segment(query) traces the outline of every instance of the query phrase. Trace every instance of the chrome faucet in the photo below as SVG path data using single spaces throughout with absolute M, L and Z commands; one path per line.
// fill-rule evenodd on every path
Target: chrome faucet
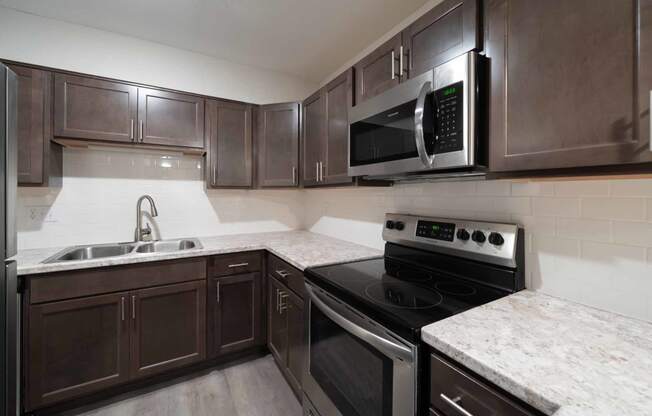
M 137 204 L 137 217 L 135 233 L 135 242 L 144 241 L 152 241 L 152 231 L 150 227 L 149 223 L 147 223 L 145 228 L 142 228 L 142 217 L 143 213 L 141 207 L 143 200 L 148 200 L 150 207 L 151 216 L 154 217 L 158 216 L 157 208 L 151 196 L 147 195 L 143 195 L 138 199 Z

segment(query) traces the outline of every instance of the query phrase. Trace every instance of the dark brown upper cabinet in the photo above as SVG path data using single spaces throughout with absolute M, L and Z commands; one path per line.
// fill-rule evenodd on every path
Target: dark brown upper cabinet
M 472 50 L 480 48 L 479 8 L 478 0 L 445 0 L 420 18 L 402 32 L 408 78 L 417 76 L 455 57 Z
M 257 173 L 258 185 L 262 187 L 297 187 L 299 182 L 299 141 L 300 103 L 283 103 L 279 104 L 264 105 L 257 108 L 257 131 L 256 135 L 258 168 Z
M 463 53 L 480 48 L 481 44 L 479 37 L 480 29 L 479 20 L 478 0 L 445 0 L 416 21 L 402 32 L 396 35 L 360 61 L 354 65 L 355 75 L 355 104 L 359 104 L 388 90 L 411 77 L 416 76 Z
M 253 186 L 252 105 L 214 100 L 206 100 L 206 138 L 207 148 L 205 169 L 206 173 L 206 183 L 209 188 L 234 187 L 239 188 L 247 188 Z
M 129 317 L 132 326 L 131 347 L 131 378 L 144 377 L 201 361 L 205 358 L 206 342 L 206 281 L 194 281 L 180 284 L 143 289 L 130 293 L 131 308 Z
M 353 70 L 349 69 L 303 102 L 302 122 L 303 140 L 303 173 L 302 177 L 304 186 L 316 186 L 352 183 L 352 178 L 348 176 L 348 109 L 353 103 Z
M 30 306 L 28 310 L 29 325 L 25 327 L 28 333 L 25 360 L 28 384 L 26 388 L 26 409 L 30 410 L 110 387 L 127 381 L 129 377 L 129 312 L 128 293 L 124 292 Z
M 329 83 L 324 90 L 326 101 L 326 127 L 327 137 L 326 154 L 323 164 L 323 183 L 328 184 L 344 184 L 351 183 L 352 179 L 348 174 L 348 125 L 349 121 L 348 110 L 353 104 L 353 69 L 349 69 Z
M 138 106 L 139 138 L 140 142 L 147 144 L 202 148 L 204 147 L 204 99 L 196 96 L 163 91 L 154 89 L 138 88 Z
M 18 182 L 18 186 L 61 186 L 62 164 L 62 147 L 52 142 L 52 74 L 46 71 L 21 66 L 9 65 L 10 69 L 17 74 L 18 80 Z
M 303 101 L 302 122 L 302 136 L 303 140 L 302 145 L 303 154 L 302 161 L 302 177 L 304 186 L 310 186 L 319 185 L 323 171 L 321 167 L 326 153 L 327 132 L 326 131 L 326 98 L 322 89 Z
M 233 352 L 240 351 L 259 345 L 264 345 L 263 332 L 264 321 L 262 311 L 262 281 L 261 274 L 257 272 L 215 278 L 213 284 L 216 290 L 209 295 L 209 302 L 215 302 L 214 313 L 212 320 L 214 338 L 212 356 L 217 356 Z
M 367 100 L 399 84 L 405 68 L 400 66 L 402 61 L 405 66 L 405 55 L 401 60 L 401 52 L 405 53 L 402 47 L 402 35 L 399 33 L 356 64 L 354 65 L 355 75 L 355 102 L 358 104 Z
M 490 170 L 496 172 L 621 165 L 652 160 L 649 124 L 652 80 L 652 1 L 620 0 L 601 1 L 581 0 L 572 1 L 556 0 L 542 2 L 535 0 L 491 0 L 486 3 L 485 49 L 490 62 Z
M 57 73 L 55 79 L 54 130 L 54 135 L 59 137 L 130 143 L 136 140 L 137 106 L 138 102 L 138 87 L 121 83 Z

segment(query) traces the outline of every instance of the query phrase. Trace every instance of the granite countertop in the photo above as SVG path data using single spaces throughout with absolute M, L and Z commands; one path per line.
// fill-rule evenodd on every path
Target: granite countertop
M 529 291 L 523 291 L 432 324 L 422 329 L 422 339 L 436 349 L 546 414 L 558 416 L 636 416 L 652 414 L 652 324 Z
M 100 259 L 43 264 L 42 262 L 65 247 L 38 249 L 20 250 L 14 258 L 17 262 L 18 275 L 26 275 L 120 265 L 183 258 L 257 250 L 267 250 L 301 270 L 311 267 L 381 257 L 382 251 L 318 234 L 305 231 L 287 231 L 249 234 L 229 235 L 199 238 L 204 248 L 168 253 L 148 253 Z

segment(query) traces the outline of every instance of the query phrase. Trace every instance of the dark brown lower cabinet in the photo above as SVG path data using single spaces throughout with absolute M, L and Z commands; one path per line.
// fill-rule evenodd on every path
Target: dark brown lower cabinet
M 476 376 L 457 364 L 435 352 L 430 357 L 430 415 L 441 416 L 456 416 L 468 414 L 498 416 L 542 416 L 540 412 Z
M 100 390 L 127 381 L 129 377 L 129 305 L 127 301 L 129 292 L 96 296 L 30 306 L 29 313 L 27 360 L 28 384 L 26 390 L 26 409 L 32 409 Z
M 135 378 L 148 376 L 203 360 L 205 356 L 206 336 L 205 316 L 206 294 L 206 284 L 204 280 L 139 290 L 130 294 L 132 327 L 131 348 L 131 377 Z
M 304 331 L 304 300 L 289 289 L 283 284 L 270 275 L 268 297 L 269 295 L 268 328 L 268 345 L 271 352 L 296 395 L 301 401 L 302 397 L 302 383 L 301 378 L 305 364 L 306 353 Z
M 213 283 L 216 291 L 209 295 L 210 301 L 215 303 L 213 310 L 213 347 L 210 355 L 216 356 L 243 350 L 259 345 L 264 344 L 263 335 L 262 296 L 262 281 L 261 274 L 257 272 L 215 278 Z

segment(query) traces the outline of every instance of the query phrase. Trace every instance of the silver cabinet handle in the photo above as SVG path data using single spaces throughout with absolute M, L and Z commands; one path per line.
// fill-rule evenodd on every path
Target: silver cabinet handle
M 220 303 L 220 282 L 218 279 L 216 290 L 216 297 L 217 303 Z
M 297 170 L 295 166 L 293 166 L 292 169 L 292 183 L 294 186 L 297 182 Z
M 139 131 L 140 142 L 143 142 L 144 140 L 144 122 L 141 118 L 140 122 L 140 126 Z
M 399 76 L 403 76 L 404 70 L 404 48 L 405 47 L 401 46 L 400 47 L 399 67 Z
M 319 162 L 316 162 L 315 167 L 316 165 L 316 180 L 318 183 L 320 179 L 319 178 Z
M 392 50 L 391 55 L 391 79 L 394 80 L 395 78 L 395 67 L 394 69 L 395 63 L 395 54 L 394 50 Z
M 212 184 L 215 185 L 217 184 L 217 179 L 216 166 L 217 165 L 213 164 L 212 171 Z
M 130 122 L 130 138 L 133 142 L 134 140 L 134 119 L 131 119 Z
M 286 309 L 287 311 L 287 302 L 285 302 L 283 301 L 289 297 L 289 295 L 284 291 L 280 291 L 279 300 L 279 314 L 282 314 Z
M 425 144 L 423 125 L 424 111 L 426 97 L 430 93 L 432 86 L 431 82 L 427 80 L 422 86 L 417 99 L 414 118 L 415 130 L 415 142 L 418 154 L 422 163 L 428 168 L 434 167 L 434 162 L 435 158 L 434 153 L 432 156 L 428 155 Z
M 243 263 L 230 264 L 229 263 L 228 268 L 234 268 L 247 266 L 250 264 L 247 262 L 243 262 Z
M 132 319 L 135 320 L 136 314 L 136 295 L 132 296 Z
M 123 297 L 121 297 L 121 320 L 124 321 L 125 319 L 125 298 Z
M 276 274 L 283 278 L 287 278 L 292 273 L 285 271 L 287 270 L 275 270 Z
M 323 182 L 324 180 L 324 165 L 322 161 L 319 162 L 320 168 L 320 181 Z
M 276 310 L 278 313 L 279 309 L 279 305 L 280 303 L 279 298 L 279 294 L 280 292 L 278 288 L 276 290 Z
M 440 398 L 443 400 L 463 416 L 474 416 L 458 404 L 458 403 L 461 399 L 460 395 L 456 397 L 452 399 L 451 399 L 444 394 L 440 394 Z

